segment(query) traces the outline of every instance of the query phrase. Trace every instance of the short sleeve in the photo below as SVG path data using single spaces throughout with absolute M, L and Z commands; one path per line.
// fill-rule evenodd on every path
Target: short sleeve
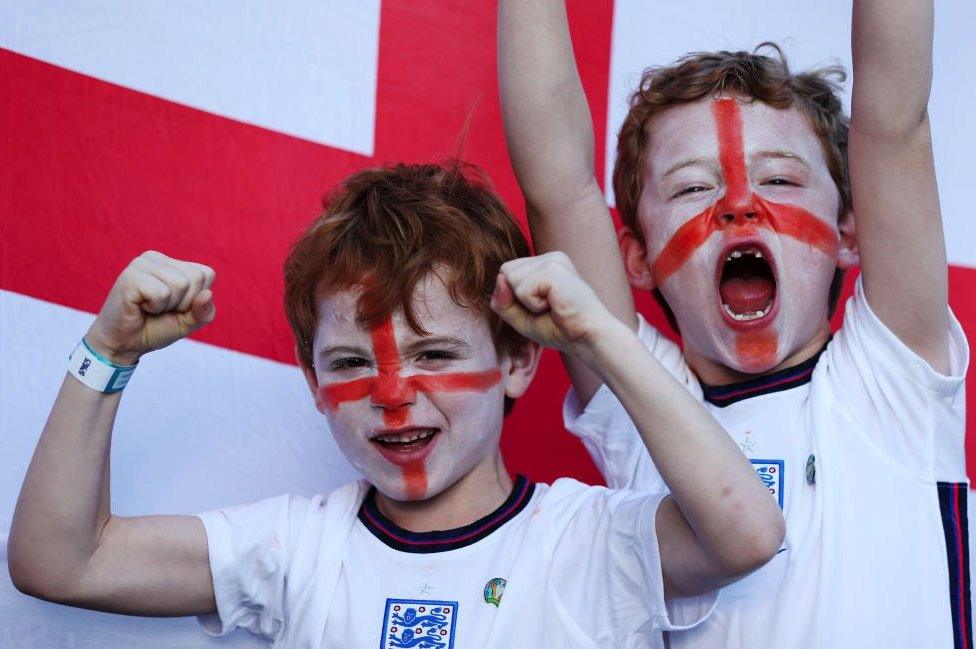
M 308 506 L 308 499 L 297 496 L 284 495 L 249 504 L 198 514 L 204 525 L 208 542 L 209 558 L 218 615 L 199 616 L 199 621 L 209 635 L 223 635 L 239 627 L 274 640 L 284 624 L 286 574 L 288 561 L 284 548 L 291 547 L 289 535 L 297 526 Z
M 564 426 L 580 438 L 609 487 L 616 489 L 631 489 L 645 491 L 668 491 L 667 487 L 646 450 L 630 417 L 615 395 L 606 385 L 602 385 L 586 406 L 582 406 L 574 389 L 570 388 L 563 405 Z M 655 358 L 681 383 L 700 399 L 701 393 L 700 384 L 685 362 L 680 348 L 662 335 L 639 315 L 638 337 Z
M 829 345 L 817 370 L 829 383 L 833 394 L 849 407 L 851 416 L 876 446 L 894 460 L 926 478 L 953 481 L 965 479 L 964 451 L 965 415 L 964 379 L 969 360 L 969 349 L 964 333 L 951 311 L 948 315 L 949 374 L 939 373 L 899 339 L 875 314 L 868 303 L 859 276 L 853 295 L 847 303 L 843 326 Z
M 662 631 L 687 629 L 695 626 L 710 615 L 717 601 L 717 593 L 666 602 L 656 527 L 657 508 L 665 495 L 618 491 L 592 487 L 582 491 L 565 505 L 574 510 L 558 533 L 554 552 L 553 579 L 567 618 L 574 621 L 596 646 L 657 646 Z

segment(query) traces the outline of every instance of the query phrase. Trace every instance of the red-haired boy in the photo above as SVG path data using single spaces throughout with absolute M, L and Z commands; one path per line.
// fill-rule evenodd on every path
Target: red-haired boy
M 121 274 L 72 361 L 22 487 L 9 542 L 9 565 L 15 585 L 26 593 L 72 605 L 142 615 L 206 615 L 205 627 L 218 634 L 240 626 L 273 639 L 278 647 L 516 647 L 661 646 L 661 629 L 693 626 L 711 612 L 717 588 L 769 561 L 782 540 L 783 519 L 730 439 L 623 324 L 611 316 L 560 253 L 533 259 L 518 227 L 496 195 L 459 165 L 401 165 L 354 174 L 327 200 L 324 213 L 294 245 L 286 263 L 286 309 L 296 337 L 296 355 L 316 401 L 345 457 L 366 478 L 321 497 L 284 496 L 198 516 L 112 516 L 108 492 L 110 435 L 122 388 L 139 356 L 188 335 L 214 318 L 211 268 L 151 252 L 141 255 Z M 576 355 L 598 373 L 628 407 L 674 496 L 610 490 L 561 479 L 549 486 L 509 476 L 498 448 L 504 414 L 535 376 L 540 347 L 523 335 Z
M 849 129 L 830 72 L 791 74 L 778 51 L 698 53 L 645 72 L 619 136 L 613 189 L 624 226 L 618 241 L 593 169 L 593 134 L 575 67 L 562 0 L 510 0 L 501 2 L 499 72 L 509 150 L 523 190 L 537 251 L 565 251 L 610 311 L 637 331 L 645 346 L 699 399 L 737 441 L 785 513 L 788 533 L 781 553 L 762 570 L 726 589 L 715 616 L 691 632 L 671 634 L 671 647 L 934 647 L 971 646 L 963 446 L 963 378 L 968 360 L 967 342 L 947 307 L 946 260 L 932 157 L 927 107 L 931 74 L 933 3 L 923 1 L 855 0 L 853 17 L 854 89 Z M 566 405 L 567 426 L 581 437 L 612 487 L 653 489 L 664 486 L 620 405 L 598 376 L 570 356 L 565 358 L 575 389 Z M 658 293 L 681 333 L 681 349 L 636 316 L 629 286 Z M 859 261 L 863 269 L 840 331 L 831 339 L 828 321 L 843 270 Z

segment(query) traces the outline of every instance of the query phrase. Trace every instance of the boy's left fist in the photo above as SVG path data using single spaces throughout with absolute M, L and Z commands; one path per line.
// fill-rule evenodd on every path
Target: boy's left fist
M 589 286 L 579 275 L 568 257 L 559 251 L 508 261 L 501 266 L 491 301 L 492 308 L 506 322 L 524 336 L 546 346 L 573 353 L 590 344 L 602 328 L 615 320 Z

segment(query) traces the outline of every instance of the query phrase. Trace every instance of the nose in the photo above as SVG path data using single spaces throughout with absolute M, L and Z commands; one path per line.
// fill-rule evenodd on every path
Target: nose
M 749 193 L 732 199 L 725 197 L 716 204 L 715 216 L 719 229 L 735 225 L 740 226 L 758 222 L 760 218 L 760 213 L 753 194 Z
M 392 411 L 416 403 L 416 390 L 409 380 L 401 376 L 399 372 L 380 372 L 377 377 L 371 393 L 371 403 L 384 409 Z

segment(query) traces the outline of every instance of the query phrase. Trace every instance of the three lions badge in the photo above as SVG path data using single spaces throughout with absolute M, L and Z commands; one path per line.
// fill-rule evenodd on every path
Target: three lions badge
M 448 601 L 399 599 L 387 598 L 381 640 L 381 648 L 388 649 L 414 648 L 419 649 L 453 649 L 458 602 Z

